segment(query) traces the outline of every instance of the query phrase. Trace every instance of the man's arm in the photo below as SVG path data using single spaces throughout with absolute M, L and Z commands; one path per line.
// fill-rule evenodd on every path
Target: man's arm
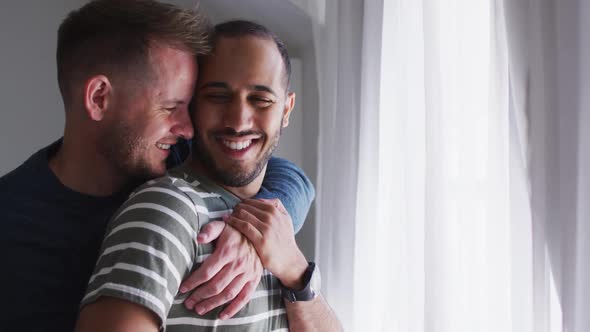
M 162 180 L 140 187 L 132 196 L 117 212 L 109 224 L 97 263 L 81 305 L 81 310 L 76 331 L 156 331 L 164 325 L 183 277 L 188 275 L 197 256 L 197 247 L 194 241 L 198 227 L 197 221 L 207 221 L 206 217 L 196 209 L 190 198 L 173 185 Z
M 279 200 L 247 200 L 236 206 L 232 215 L 224 218 L 226 222 L 244 234 L 253 244 L 262 262 L 263 266 L 276 276 L 285 287 L 292 289 L 302 289 L 303 276 L 308 266 L 307 261 L 295 242 L 293 228 L 287 212 Z M 343 331 L 340 323 L 336 316 L 322 296 L 318 294 L 313 300 L 293 302 L 285 300 L 289 324 L 289 328 L 295 331 Z
M 142 306 L 128 301 L 110 297 L 102 297 L 95 302 L 84 307 L 76 325 L 75 331 L 82 332 L 102 332 L 106 331 L 115 332 L 157 332 L 160 323 L 158 318 L 153 312 Z
M 186 308 L 199 313 L 205 313 L 214 308 L 227 303 L 231 303 L 222 314 L 231 317 L 246 305 L 260 279 L 262 269 L 254 250 L 248 241 L 244 241 L 243 236 L 230 228 L 226 228 L 217 240 L 215 252 L 205 262 L 202 267 L 197 270 L 182 283 L 182 292 L 193 292 L 185 301 Z M 290 214 L 294 229 L 298 231 L 303 224 L 315 195 L 314 187 L 303 171 L 290 161 L 274 157 L 269 160 L 263 184 L 256 198 L 279 198 Z M 206 243 L 218 237 L 209 235 L 206 228 L 199 234 L 198 243 Z M 245 285 L 240 289 L 235 285 Z
M 293 163 L 283 158 L 272 157 L 269 161 L 267 167 L 261 190 L 254 198 L 259 199 L 279 199 L 291 217 L 295 234 L 299 231 L 304 223 L 310 207 L 315 197 L 315 190 L 313 185 L 302 170 Z

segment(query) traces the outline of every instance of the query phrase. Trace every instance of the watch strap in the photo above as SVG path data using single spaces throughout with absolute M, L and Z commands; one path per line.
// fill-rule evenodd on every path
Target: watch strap
M 317 295 L 316 290 L 313 286 L 312 280 L 314 277 L 316 266 L 314 262 L 310 262 L 303 276 L 303 280 L 304 288 L 300 290 L 296 290 L 288 288 L 284 286 L 281 287 L 281 293 L 284 298 L 291 302 L 306 301 L 310 301 L 314 299 Z

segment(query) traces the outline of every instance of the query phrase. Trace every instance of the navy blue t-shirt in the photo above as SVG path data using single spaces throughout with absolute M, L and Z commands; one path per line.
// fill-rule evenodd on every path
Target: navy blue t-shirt
M 128 193 L 124 192 L 108 197 L 95 197 L 76 192 L 64 186 L 50 169 L 48 161 L 57 151 L 61 143 L 59 141 L 33 154 L 25 163 L 0 179 L 0 212 L 2 223 L 0 234 L 0 263 L 2 267 L 1 277 L 3 289 L 0 330 L 15 331 L 72 331 L 76 320 L 80 303 L 95 264 L 106 226 L 112 214 L 127 198 Z M 296 230 L 301 227 L 314 195 L 313 187 L 300 169 L 284 159 L 273 158 L 269 163 L 260 198 L 280 198 L 292 217 Z M 277 177 L 290 177 L 285 182 Z

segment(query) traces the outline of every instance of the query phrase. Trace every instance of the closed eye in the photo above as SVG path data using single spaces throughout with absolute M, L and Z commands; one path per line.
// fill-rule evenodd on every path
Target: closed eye
M 205 99 L 211 102 L 216 103 L 224 103 L 229 102 L 231 98 L 229 95 L 225 94 L 207 94 L 206 96 L 205 94 Z
M 274 104 L 274 100 L 264 97 L 257 96 L 253 96 L 249 98 L 250 101 L 255 107 L 260 108 L 266 108 L 271 106 Z

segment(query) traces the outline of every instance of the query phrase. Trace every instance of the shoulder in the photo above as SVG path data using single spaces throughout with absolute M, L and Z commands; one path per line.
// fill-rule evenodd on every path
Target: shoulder
M 166 176 L 148 181 L 134 190 L 129 196 L 127 200 L 118 210 L 114 215 L 110 227 L 111 228 L 126 222 L 134 220 L 139 220 L 150 223 L 157 224 L 171 231 L 176 231 L 172 228 L 178 227 L 182 227 L 192 235 L 197 232 L 208 213 L 207 207 L 204 201 L 196 192 L 196 188 L 189 183 L 184 179 L 176 174 L 167 174 Z M 171 224 L 169 221 L 175 221 Z
M 271 187 L 285 185 L 297 188 L 312 197 L 315 195 L 315 190 L 313 185 L 303 170 L 292 162 L 286 159 L 277 157 L 273 157 L 269 160 L 268 164 L 266 176 L 264 180 L 264 185 Z
M 4 188 L 12 186 L 21 186 L 34 179 L 36 166 L 38 166 L 39 162 L 39 151 L 30 157 L 24 162 L 16 168 L 10 171 L 1 177 L 0 178 L 0 188 Z
M 134 190 L 129 196 L 128 201 L 137 201 L 159 203 L 184 203 L 186 206 L 191 207 L 195 204 L 189 194 L 192 189 L 189 186 L 184 179 L 171 175 L 167 175 L 162 177 L 148 181 Z
M 52 172 L 49 168 L 49 156 L 59 147 L 60 141 L 55 142 L 43 148 L 34 153 L 19 166 L 0 177 L 0 193 L 9 190 L 21 190 L 33 187 L 38 191 L 38 189 L 45 189 L 44 187 L 51 183 Z

